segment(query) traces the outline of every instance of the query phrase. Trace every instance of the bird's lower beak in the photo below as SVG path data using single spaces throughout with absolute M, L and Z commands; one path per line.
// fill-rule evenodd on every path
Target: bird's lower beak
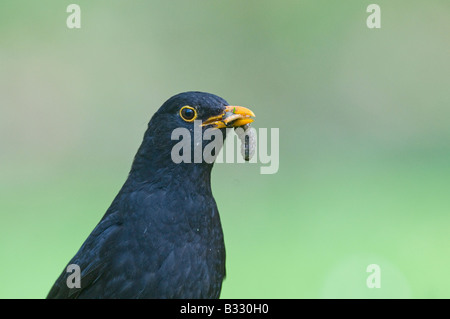
M 211 125 L 217 128 L 233 127 L 237 127 L 245 125 L 250 123 L 254 121 L 252 117 L 255 117 L 255 114 L 249 109 L 244 107 L 238 106 L 227 106 L 224 111 L 221 115 L 215 116 L 209 118 L 203 122 L 202 126 Z

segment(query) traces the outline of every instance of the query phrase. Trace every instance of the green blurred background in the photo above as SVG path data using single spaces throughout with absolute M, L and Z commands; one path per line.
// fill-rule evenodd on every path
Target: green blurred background
M 221 297 L 227 298 L 450 298 L 450 59 L 450 1 L 377 1 L 381 8 L 381 29 L 367 29 L 366 22 L 368 1 L 241 1 L 105 1 L 76 0 L 81 8 L 81 29 L 66 28 L 68 1 L 0 1 L 0 298 L 43 298 L 65 266 L 105 212 L 126 177 L 150 117 L 167 98 L 181 91 L 198 90 L 219 94 L 230 103 L 248 106 L 258 115 L 254 128 L 280 128 L 280 168 L 276 175 L 260 175 L 258 164 L 217 164 L 213 172 L 213 190 L 221 213 L 227 249 L 227 274 Z M 366 266 L 375 263 L 381 267 L 381 289 L 368 289 Z

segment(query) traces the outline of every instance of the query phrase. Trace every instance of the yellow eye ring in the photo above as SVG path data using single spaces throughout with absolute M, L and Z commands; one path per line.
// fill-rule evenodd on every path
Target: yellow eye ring
M 197 117 L 197 113 L 196 109 L 190 106 L 183 106 L 180 110 L 179 112 L 180 116 L 184 121 L 189 122 L 193 122 Z

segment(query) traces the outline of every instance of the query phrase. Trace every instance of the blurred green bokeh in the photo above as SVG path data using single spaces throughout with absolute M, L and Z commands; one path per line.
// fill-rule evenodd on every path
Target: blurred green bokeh
M 368 1 L 264 1 L 260 0 L 242 1 L 118 1 L 74 1 L 81 6 L 82 29 L 67 29 L 66 24 L 68 1 L 1 0 L 0 13 L 0 298 L 43 298 L 61 271 L 105 212 L 126 177 L 150 117 L 167 98 L 181 91 L 198 90 L 218 94 L 231 103 L 250 107 L 257 115 L 256 128 L 280 128 L 280 168 L 276 175 L 260 175 L 259 164 L 217 164 L 213 173 L 213 190 L 221 213 L 227 249 L 227 274 L 221 297 L 227 298 L 450 298 L 450 37 L 450 1 L 377 1 L 381 8 L 381 29 L 367 29 L 366 22 Z M 368 289 L 366 266 L 377 263 L 381 268 L 381 288 Z

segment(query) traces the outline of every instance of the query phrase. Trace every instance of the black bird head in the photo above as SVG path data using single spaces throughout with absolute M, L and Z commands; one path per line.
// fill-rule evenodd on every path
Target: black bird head
M 134 180 L 157 182 L 151 179 L 157 175 L 160 180 L 164 176 L 174 176 L 178 175 L 189 176 L 193 179 L 198 178 L 209 178 L 213 162 L 205 161 L 202 155 L 199 162 L 197 155 L 202 154 L 205 147 L 209 142 L 202 139 L 203 133 L 209 129 L 217 129 L 221 131 L 222 143 L 226 136 L 226 128 L 242 126 L 252 122 L 255 115 L 251 110 L 240 106 L 230 106 L 224 99 L 213 94 L 201 92 L 185 92 L 176 95 L 167 100 L 153 116 L 149 123 L 142 143 L 135 157 L 130 174 Z M 178 163 L 173 159 L 173 148 L 182 138 L 178 132 L 185 132 L 190 135 L 187 143 L 190 144 L 188 157 L 190 161 Z M 215 149 L 216 156 L 220 149 Z M 199 137 L 202 141 L 199 145 Z

